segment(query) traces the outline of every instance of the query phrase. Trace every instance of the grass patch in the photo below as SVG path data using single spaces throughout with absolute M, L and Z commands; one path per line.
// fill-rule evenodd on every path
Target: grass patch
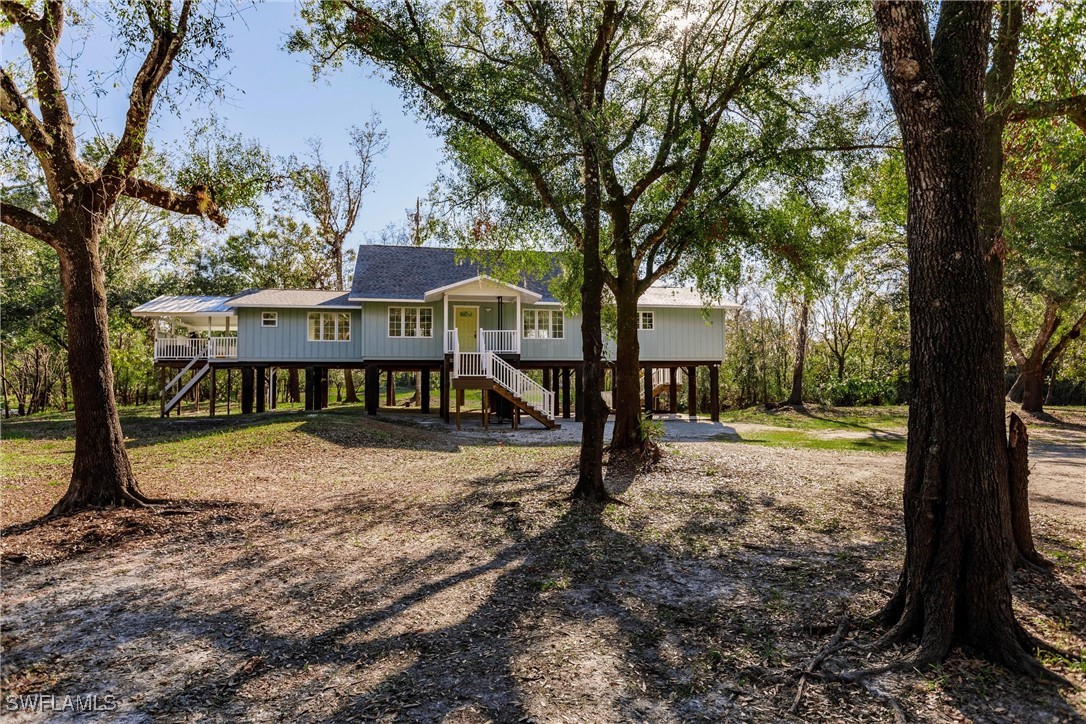
M 890 436 L 873 433 L 863 437 L 820 437 L 801 430 L 780 430 L 754 433 L 746 436 L 732 433 L 723 433 L 716 435 L 713 439 L 725 442 L 756 444 L 774 447 L 784 447 L 844 451 L 860 451 L 885 453 L 902 452 L 906 449 L 906 438 L 899 436 Z
M 904 428 L 907 424 L 908 406 L 888 406 L 843 408 L 816 406 L 807 406 L 802 412 L 791 408 L 783 408 L 779 410 L 766 410 L 761 407 L 755 407 L 721 411 L 722 423 L 747 423 L 801 430 L 833 430 L 893 428 Z

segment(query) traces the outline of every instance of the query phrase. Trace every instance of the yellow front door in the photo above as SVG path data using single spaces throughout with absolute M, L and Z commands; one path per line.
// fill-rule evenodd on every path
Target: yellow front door
M 458 306 L 454 308 L 455 328 L 457 332 L 459 347 L 461 352 L 474 352 L 478 350 L 478 308 Z

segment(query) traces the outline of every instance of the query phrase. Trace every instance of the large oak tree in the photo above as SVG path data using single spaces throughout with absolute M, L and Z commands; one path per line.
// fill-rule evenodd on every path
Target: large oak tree
M 1030 653 L 1035 643 L 1013 616 L 1009 578 L 1013 551 L 1002 375 L 1003 349 L 1002 264 L 1000 250 L 993 247 L 986 198 L 992 184 L 990 158 L 985 152 L 990 129 L 985 106 L 985 86 L 993 5 L 982 2 L 943 3 L 932 34 L 925 4 L 879 0 L 875 4 L 883 71 L 903 140 L 908 196 L 907 242 L 908 246 L 911 331 L 911 392 L 904 494 L 907 554 L 897 588 L 882 614 L 890 627 L 887 640 L 903 640 L 919 635 L 920 646 L 909 662 L 919 666 L 940 661 L 955 644 L 966 644 L 1009 668 L 1034 674 L 1045 672 Z
M 44 215 L 8 202 L 0 210 L 2 222 L 53 247 L 59 259 L 67 329 L 67 343 L 76 421 L 75 455 L 69 489 L 51 512 L 60 515 L 91 506 L 142 505 L 151 502 L 140 490 L 127 455 L 113 391 L 104 276 L 98 244 L 110 212 L 122 197 L 130 197 L 179 214 L 203 216 L 223 227 L 227 221 L 204 185 L 195 185 L 186 193 L 179 193 L 140 175 L 140 166 L 156 96 L 178 61 L 195 46 L 212 44 L 216 24 L 196 14 L 191 0 L 176 6 L 168 0 L 149 0 L 123 9 L 130 33 L 118 33 L 135 44 L 146 44 L 146 51 L 132 81 L 123 131 L 97 164 L 81 156 L 76 134 L 76 120 L 69 106 L 68 81 L 58 63 L 58 49 L 67 16 L 63 0 L 35 4 L 6 0 L 0 2 L 6 32 L 14 26 L 21 33 L 29 69 L 10 64 L 0 70 L 0 114 L 32 152 L 46 183 L 53 212 Z M 30 79 L 23 87 L 18 81 L 24 76 Z

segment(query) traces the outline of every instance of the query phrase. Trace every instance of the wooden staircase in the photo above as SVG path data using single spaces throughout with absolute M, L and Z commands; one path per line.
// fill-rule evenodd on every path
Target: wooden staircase
M 488 424 L 487 392 L 493 391 L 512 403 L 517 412 L 514 412 L 514 426 L 519 413 L 525 413 L 549 429 L 556 429 L 560 427 L 555 418 L 555 393 L 546 389 L 492 351 L 486 349 L 485 341 L 481 342 L 481 352 L 460 352 L 458 339 L 453 336 L 453 386 L 457 391 L 469 388 L 482 389 L 484 398 L 484 426 Z M 458 391 L 457 400 L 457 419 L 459 428 L 459 409 L 461 397 Z
M 206 353 L 195 357 L 160 391 L 160 396 L 163 401 L 160 410 L 160 416 L 164 417 L 168 415 L 181 400 L 204 378 L 211 369 L 210 362 L 206 360 Z M 173 397 L 166 401 L 166 396 L 170 389 L 178 385 L 186 372 L 190 371 L 199 361 L 204 361 L 204 365 L 198 370 L 187 383 L 183 385 Z

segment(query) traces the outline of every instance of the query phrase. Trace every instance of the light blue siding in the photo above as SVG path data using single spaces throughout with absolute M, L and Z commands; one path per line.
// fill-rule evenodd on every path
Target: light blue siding
M 582 357 L 581 317 L 565 315 L 564 320 L 564 338 L 558 339 L 523 339 L 521 360 L 526 362 L 535 361 L 545 362 L 550 361 L 579 361 Z M 559 310 L 560 307 L 553 305 L 525 305 L 521 309 Z M 523 332 L 522 322 L 519 328 Z
M 309 312 L 317 310 L 283 308 L 273 309 L 240 308 L 238 312 L 238 359 L 242 362 L 257 361 L 280 362 L 360 362 L 363 357 L 363 336 L 361 328 L 361 312 L 357 310 L 349 311 L 351 318 L 351 339 L 347 341 L 332 341 L 310 342 L 307 338 L 307 317 Z M 261 327 L 261 314 L 264 310 L 278 312 L 278 325 L 274 327 Z M 343 312 L 348 310 L 323 310 L 327 312 Z
M 387 303 L 365 302 L 362 306 L 362 312 L 364 340 L 363 345 L 366 360 L 412 360 L 429 359 L 440 360 L 443 355 L 443 343 L 441 337 L 444 328 L 442 304 Z M 428 307 L 433 311 L 433 336 L 429 338 L 416 338 L 388 337 L 388 310 L 390 306 Z
M 640 309 L 654 312 L 654 330 L 639 330 L 640 359 L 648 361 L 692 361 L 719 362 L 723 359 L 725 334 L 725 309 L 711 309 L 706 316 L 702 309 L 669 307 L 641 307 Z

